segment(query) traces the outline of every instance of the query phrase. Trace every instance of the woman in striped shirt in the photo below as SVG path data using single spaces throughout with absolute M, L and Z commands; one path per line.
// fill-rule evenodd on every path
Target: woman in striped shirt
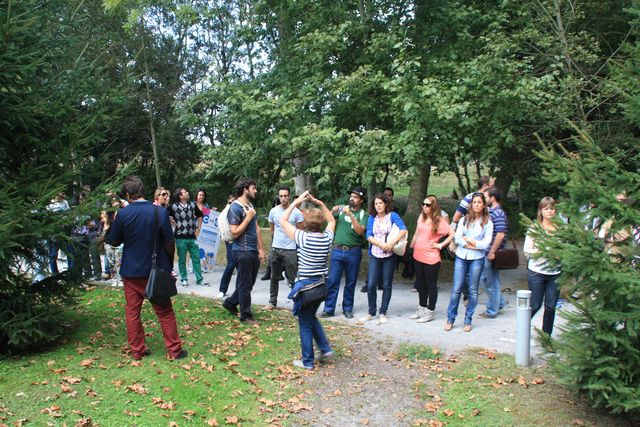
M 314 338 L 320 353 L 319 360 L 330 358 L 334 355 L 320 323 L 316 316 L 317 310 L 322 301 L 318 301 L 307 305 L 302 304 L 300 291 L 304 286 L 324 281 L 327 273 L 327 259 L 334 236 L 335 220 L 331 212 L 324 203 L 306 191 L 296 198 L 280 217 L 280 223 L 286 235 L 296 243 L 298 260 L 298 276 L 288 297 L 294 301 L 293 314 L 298 317 L 302 356 L 301 360 L 294 360 L 294 366 L 309 370 L 314 368 L 314 359 L 313 342 Z M 304 210 L 304 229 L 300 230 L 288 222 L 290 216 L 294 208 L 299 206 L 306 200 L 320 207 Z M 323 226 L 326 221 L 326 226 L 323 231 Z

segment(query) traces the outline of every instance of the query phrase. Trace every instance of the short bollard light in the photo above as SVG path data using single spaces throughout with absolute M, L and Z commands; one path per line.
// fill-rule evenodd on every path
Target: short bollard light
M 527 290 L 517 290 L 516 329 L 516 364 L 522 366 L 530 366 L 530 349 L 531 327 L 531 307 L 530 305 L 531 291 Z

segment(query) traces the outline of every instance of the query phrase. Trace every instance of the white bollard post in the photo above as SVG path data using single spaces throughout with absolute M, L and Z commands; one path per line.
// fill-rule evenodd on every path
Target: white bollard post
M 527 290 L 518 290 L 517 292 L 516 323 L 516 364 L 522 366 L 530 366 L 530 349 L 531 327 L 531 307 L 530 305 L 531 291 Z

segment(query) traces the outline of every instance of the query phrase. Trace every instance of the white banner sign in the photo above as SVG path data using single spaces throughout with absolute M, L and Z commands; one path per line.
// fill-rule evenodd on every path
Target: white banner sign
M 219 212 L 212 210 L 208 216 L 204 216 L 203 219 L 201 229 L 197 241 L 199 248 L 202 271 L 207 272 L 212 271 L 216 263 L 217 254 L 220 243 L 220 240 L 218 228 L 218 220 Z

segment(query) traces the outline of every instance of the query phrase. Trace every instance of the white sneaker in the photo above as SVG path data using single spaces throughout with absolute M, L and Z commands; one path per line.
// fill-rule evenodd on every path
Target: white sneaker
M 359 321 L 363 322 L 370 321 L 374 319 L 374 316 L 373 316 L 369 314 L 368 315 L 359 319 Z
M 409 319 L 419 319 L 422 315 L 423 307 L 421 307 L 419 306 L 415 313 L 409 316 Z
M 382 324 L 386 324 L 388 322 L 388 318 L 384 314 L 380 314 L 379 319 L 379 323 Z
M 302 361 L 303 360 L 297 359 L 293 361 L 293 366 L 299 368 L 307 370 L 313 370 L 313 367 L 309 367 L 304 365 Z
M 216 296 L 215 298 L 217 299 L 221 299 L 224 298 L 225 294 L 223 292 L 219 292 Z
M 188 287 L 188 281 L 186 280 L 182 280 L 181 282 L 181 286 L 186 287 Z
M 421 317 L 416 321 L 419 323 L 425 323 L 433 320 L 434 318 L 434 312 L 435 311 L 424 308 L 423 310 L 424 310 Z

